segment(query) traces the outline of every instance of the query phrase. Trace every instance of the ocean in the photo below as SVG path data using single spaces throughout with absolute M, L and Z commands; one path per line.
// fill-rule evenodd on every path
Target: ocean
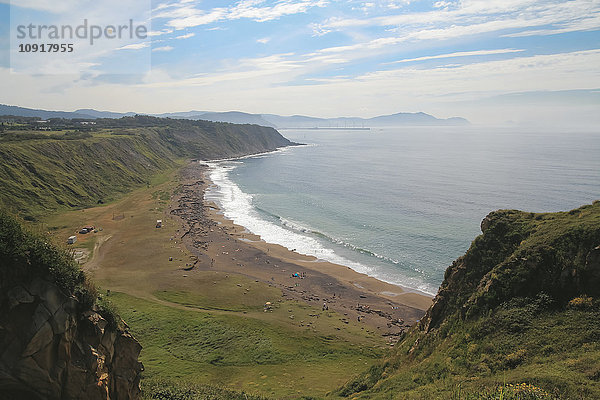
M 363 130 L 282 130 L 283 136 L 306 146 L 290 147 L 272 153 L 231 161 L 210 162 L 210 177 L 214 185 L 205 194 L 206 199 L 217 202 L 226 217 L 269 242 L 279 244 L 298 252 L 340 264 L 385 281 L 430 294 L 436 294 L 446 268 L 469 248 L 471 242 L 480 233 L 480 222 L 489 212 L 499 209 L 517 209 L 536 212 L 566 211 L 600 199 L 600 132 L 550 132 L 472 127 L 403 127 Z

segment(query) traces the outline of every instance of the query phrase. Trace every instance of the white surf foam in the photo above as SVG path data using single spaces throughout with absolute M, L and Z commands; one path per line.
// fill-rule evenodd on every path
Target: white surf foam
M 236 224 L 245 227 L 248 231 L 261 237 L 266 242 L 280 245 L 301 254 L 313 256 L 319 259 L 342 265 L 347 266 L 358 272 L 373 275 L 373 268 L 364 265 L 347 259 L 337 254 L 331 249 L 325 247 L 316 239 L 298 232 L 298 226 L 290 227 L 291 223 L 287 221 L 281 225 L 265 220 L 252 205 L 253 196 L 243 192 L 229 177 L 229 173 L 241 163 L 234 161 L 220 161 L 218 162 L 207 162 L 210 168 L 209 177 L 213 184 L 205 194 L 205 199 L 216 202 L 221 209 L 225 217 L 231 220 Z M 305 232 L 311 232 L 307 228 Z

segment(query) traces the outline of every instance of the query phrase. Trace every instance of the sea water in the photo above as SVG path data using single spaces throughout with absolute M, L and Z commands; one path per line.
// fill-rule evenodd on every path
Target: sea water
M 385 281 L 433 294 L 437 291 L 446 268 L 469 248 L 471 241 L 480 233 L 480 221 L 491 211 L 499 209 L 516 209 L 538 212 L 566 211 L 600 199 L 600 132 L 550 132 L 506 129 L 428 127 L 424 128 L 388 128 L 367 130 L 285 130 L 280 132 L 289 139 L 306 145 L 234 161 L 211 162 L 210 178 L 214 184 L 206 193 L 206 198 L 217 203 L 226 217 L 267 241 L 325 260 L 341 264 Z

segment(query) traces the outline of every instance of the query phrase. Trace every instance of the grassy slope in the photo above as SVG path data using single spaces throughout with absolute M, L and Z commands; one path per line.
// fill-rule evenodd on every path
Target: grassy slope
M 106 127 L 91 133 L 76 133 L 69 131 L 44 133 L 23 131 L 7 132 L 0 136 L 0 206 L 20 213 L 27 219 L 33 220 L 47 213 L 74 208 L 88 207 L 101 202 L 109 202 L 136 188 L 148 185 L 155 175 L 173 168 L 184 158 L 194 158 L 205 159 L 231 157 L 273 150 L 290 143 L 273 129 L 250 125 L 237 125 L 199 121 L 172 120 L 142 117 L 111 121 L 105 120 Z M 121 126 L 108 127 L 109 123 Z
M 336 395 L 360 398 L 499 398 L 501 389 L 503 398 L 533 398 L 590 399 L 600 398 L 600 313 L 598 299 L 600 292 L 600 266 L 596 246 L 600 245 L 600 202 L 566 213 L 537 214 L 514 211 L 499 211 L 490 215 L 483 234 L 475 240 L 466 255 L 460 258 L 449 268 L 434 304 L 418 328 L 413 329 L 399 345 L 394 355 L 339 390 Z M 535 387 L 512 386 L 519 383 L 526 383 Z
M 170 151 L 155 140 L 149 140 L 136 135 L 108 136 L 98 135 L 92 138 L 68 141 L 48 140 L 31 140 L 0 143 L 0 155 L 3 161 L 0 168 L 0 182 L 2 189 L 0 199 L 3 205 L 35 215 L 48 211 L 68 208 L 89 206 L 99 201 L 108 202 L 136 187 L 146 184 L 152 176 L 161 170 L 172 166 L 176 157 Z
M 360 343 L 360 336 L 352 341 L 343 339 L 333 334 L 333 326 L 341 326 L 335 315 L 319 317 L 324 324 L 313 329 L 300 329 L 287 318 L 291 309 L 297 319 L 309 321 L 308 314 L 316 311 L 307 309 L 298 304 L 284 303 L 270 315 L 222 314 L 183 309 L 119 294 L 111 295 L 112 301 L 120 306 L 121 313 L 131 327 L 133 333 L 144 346 L 142 357 L 146 370 L 144 374 L 144 385 L 148 388 L 156 379 L 169 380 L 178 383 L 200 383 L 243 390 L 247 392 L 280 398 L 304 395 L 320 396 L 346 381 L 348 371 L 360 371 L 381 356 L 381 350 L 372 348 L 367 342 Z M 325 327 L 325 319 L 332 319 L 331 326 Z
M 216 393 L 218 389 L 209 389 L 206 385 L 276 398 L 293 398 L 305 395 L 320 397 L 344 383 L 349 377 L 362 371 L 377 362 L 385 352 L 385 340 L 354 323 L 344 324 L 342 315 L 308 307 L 301 303 L 283 300 L 279 290 L 240 275 L 219 273 L 214 271 L 184 271 L 180 268 L 192 260 L 184 247 L 171 238 L 178 227 L 173 220 L 165 215 L 164 208 L 178 185 L 173 172 L 149 188 L 141 188 L 120 200 L 104 206 L 63 213 L 47 217 L 44 222 L 58 242 L 62 243 L 81 226 L 89 223 L 103 229 L 98 233 L 80 235 L 75 247 L 94 249 L 93 260 L 86 265 L 95 281 L 105 290 L 111 289 L 110 298 L 143 346 L 141 361 L 146 365 L 142 383 L 148 398 L 160 387 L 167 388 L 169 393 L 180 393 L 181 387 L 203 399 L 206 391 Z M 275 306 L 273 312 L 263 312 L 263 304 L 270 300 Z M 154 229 L 155 219 L 163 219 L 163 229 Z

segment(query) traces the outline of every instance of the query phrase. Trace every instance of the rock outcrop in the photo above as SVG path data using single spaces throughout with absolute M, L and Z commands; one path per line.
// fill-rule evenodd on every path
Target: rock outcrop
M 581 295 L 600 296 L 600 204 L 598 200 L 592 204 L 567 212 L 537 214 L 511 210 L 502 210 L 490 213 L 481 223 L 482 234 L 474 240 L 468 252 L 459 258 L 446 270 L 444 279 L 432 305 L 419 323 L 420 330 L 426 332 L 436 328 L 449 316 L 467 317 L 481 315 L 516 297 L 532 299 L 541 294 L 549 295 L 556 303 L 563 305 L 576 296 Z
M 112 326 L 101 316 L 96 307 L 82 312 L 77 297 L 66 295 L 53 283 L 38 278 L 8 290 L 0 306 L 0 399 L 62 399 L 115 400 L 140 398 L 139 380 L 143 365 L 137 360 L 142 346 L 128 332 Z

